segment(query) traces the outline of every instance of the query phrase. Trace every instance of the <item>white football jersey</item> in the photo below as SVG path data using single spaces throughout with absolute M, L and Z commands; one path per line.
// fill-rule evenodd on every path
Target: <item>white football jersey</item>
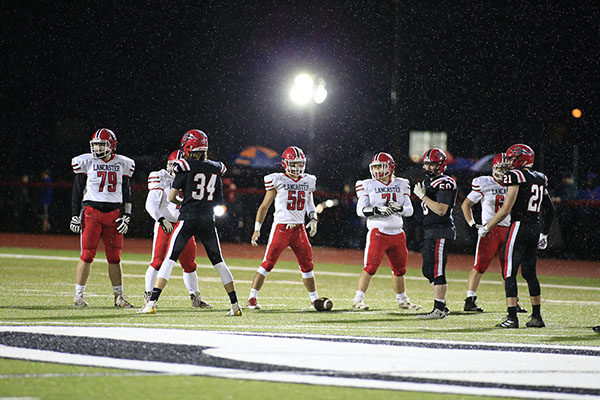
M 507 187 L 500 184 L 494 180 L 492 176 L 480 176 L 472 180 L 472 190 L 467 197 L 474 203 L 481 201 L 482 215 L 482 223 L 486 224 L 493 218 L 504 203 L 507 192 Z M 510 214 L 498 224 L 501 226 L 510 226 Z
M 122 185 L 124 176 L 131 178 L 135 170 L 135 164 L 133 160 L 125 156 L 115 154 L 110 161 L 105 162 L 101 159 L 94 159 L 91 153 L 87 153 L 74 157 L 72 160 L 73 171 L 77 174 L 87 174 L 87 180 L 83 195 L 83 201 L 89 201 L 113 203 L 123 203 L 123 198 Z
M 145 206 L 146 210 L 155 221 L 157 221 L 162 217 L 173 223 L 177 221 L 180 213 L 177 204 L 168 201 L 168 194 L 174 179 L 164 168 L 160 170 L 151 172 L 148 177 L 148 193 Z
M 300 224 L 305 222 L 305 215 L 309 214 L 317 211 L 314 204 L 313 193 L 316 188 L 316 178 L 314 175 L 306 174 L 301 175 L 296 181 L 283 173 L 273 173 L 264 177 L 265 187 L 267 191 L 275 189 L 277 193 L 274 201 L 275 205 L 274 223 L 279 224 Z
M 395 213 L 390 216 L 386 217 L 378 215 L 369 216 L 367 220 L 367 227 L 369 230 L 377 228 L 383 233 L 393 235 L 401 233 L 403 228 L 403 221 L 402 216 L 411 216 L 414 212 L 410 198 L 410 184 L 408 180 L 401 178 L 393 177 L 387 185 L 379 180 L 371 179 L 360 180 L 356 182 L 356 193 L 358 198 L 357 207 L 357 215 L 364 217 L 363 210 L 364 207 L 369 207 L 385 206 L 390 201 L 395 201 L 404 207 L 401 213 Z

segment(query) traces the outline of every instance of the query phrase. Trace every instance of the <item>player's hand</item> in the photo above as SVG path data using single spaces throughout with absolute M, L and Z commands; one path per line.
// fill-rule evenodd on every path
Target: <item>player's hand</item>
M 394 201 L 390 201 L 387 205 L 391 208 L 393 212 L 396 212 L 401 213 L 403 210 L 403 206 L 399 204 L 400 203 Z
M 252 246 L 258 246 L 257 240 L 259 239 L 260 235 L 260 231 L 256 230 L 252 233 L 251 242 Z
M 484 237 L 488 234 L 490 230 L 489 229 L 487 225 L 483 225 L 478 228 L 478 235 L 483 238 Z
M 420 183 L 416 183 L 413 189 L 413 193 L 420 199 L 422 199 L 426 194 L 426 190 L 422 182 L 418 182 Z
M 81 218 L 78 216 L 72 216 L 70 223 L 70 230 L 74 233 L 80 233 L 81 229 Z
M 317 225 L 318 221 L 316 219 L 312 219 L 307 223 L 306 227 L 309 231 L 309 235 L 311 238 L 315 236 L 317 232 Z
M 115 223 L 117 223 L 117 229 L 118 233 L 123 234 L 123 235 L 127 233 L 129 224 L 130 224 L 131 218 L 129 214 L 123 214 L 123 215 L 115 220 Z
M 393 210 L 390 207 L 386 206 L 379 206 L 377 207 L 373 207 L 374 216 L 375 215 L 379 215 L 383 217 L 387 217 L 393 214 Z
M 537 247 L 539 250 L 543 250 L 547 248 L 548 243 L 546 234 L 540 233 L 538 242 Z
M 172 232 L 174 228 L 170 221 L 166 220 L 164 217 L 160 217 L 158 221 L 158 222 L 165 233 L 170 233 Z

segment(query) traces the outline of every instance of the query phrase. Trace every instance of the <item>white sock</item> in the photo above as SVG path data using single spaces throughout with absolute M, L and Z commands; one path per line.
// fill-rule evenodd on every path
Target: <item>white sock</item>
M 315 292 L 310 292 L 308 293 L 310 298 L 311 302 L 314 302 L 318 297 L 317 291 L 313 291 Z
M 434 298 L 435 301 L 441 302 L 445 304 L 446 304 L 446 300 L 444 299 L 440 299 Z
M 123 286 L 121 285 L 119 286 L 113 286 L 113 293 L 116 295 L 114 296 L 122 295 L 123 293 Z
M 145 277 L 145 291 L 147 292 L 151 292 L 154 286 L 158 272 L 157 270 L 150 266 L 149 266 L 146 272 Z
M 190 294 L 194 294 L 198 292 L 199 292 L 198 279 L 196 271 L 192 272 L 189 273 L 184 271 L 183 275 L 183 279 L 184 283 Z
M 355 303 L 359 302 L 364 299 L 365 295 L 365 292 L 358 290 L 355 293 L 355 295 L 353 301 Z
M 256 298 L 258 294 L 259 290 L 252 288 L 251 288 L 249 296 L 249 300 L 251 298 Z
M 76 294 L 79 294 L 82 293 L 82 295 L 85 289 L 85 285 L 80 285 L 76 284 L 75 287 L 76 285 Z
M 467 297 L 472 297 L 476 296 L 476 292 L 474 291 L 472 291 L 468 290 L 467 293 Z
M 397 302 L 402 303 L 408 302 L 409 300 L 408 296 L 404 293 L 402 293 L 396 294 L 396 298 Z

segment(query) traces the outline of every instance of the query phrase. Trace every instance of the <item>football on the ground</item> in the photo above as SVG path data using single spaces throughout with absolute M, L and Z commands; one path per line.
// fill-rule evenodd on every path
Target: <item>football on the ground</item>
M 314 302 L 314 306 L 317 311 L 328 311 L 332 309 L 333 305 L 333 303 L 331 299 L 324 297 L 319 297 L 321 298 L 317 298 Z

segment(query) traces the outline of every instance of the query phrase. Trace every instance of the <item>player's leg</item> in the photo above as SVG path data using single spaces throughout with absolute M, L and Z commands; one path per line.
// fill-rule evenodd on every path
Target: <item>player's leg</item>
M 121 253 L 123 245 L 123 235 L 117 232 L 115 220 L 119 217 L 119 209 L 112 212 L 103 214 L 102 219 L 103 230 L 101 236 L 105 247 L 105 251 L 108 264 L 108 273 L 113 287 L 114 301 L 114 306 L 122 308 L 131 308 L 135 307 L 125 298 L 123 291 L 123 285 L 121 259 Z
M 211 218 L 210 220 L 203 220 L 197 231 L 197 235 L 204 247 L 208 257 L 219 275 L 225 290 L 230 298 L 231 308 L 227 315 L 230 316 L 242 316 L 242 310 L 239 305 L 233 277 L 223 258 L 217 231 Z
M 156 304 L 163 290 L 167 284 L 173 269 L 179 256 L 185 247 L 190 238 L 193 234 L 196 227 L 196 221 L 180 221 L 171 234 L 167 250 L 165 254 L 164 260 L 160 268 L 151 294 L 150 299 L 138 313 L 148 313 L 146 314 L 156 313 Z
M 312 305 L 314 305 L 314 301 L 319 297 L 317 292 L 316 283 L 314 275 L 314 269 L 312 247 L 309 241 L 304 225 L 300 224 L 295 228 L 290 242 L 290 246 L 296 257 L 302 274 L 303 283 L 307 291 Z
M 408 257 L 408 250 L 407 250 L 405 233 L 403 232 L 397 235 L 389 235 L 386 239 L 389 243 L 386 253 L 392 270 L 392 284 L 396 297 L 396 301 L 400 309 L 409 310 L 419 310 L 422 306 L 411 303 L 409 298 L 406 294 L 405 276 Z
M 520 222 L 517 221 L 512 223 L 508 231 L 502 252 L 503 262 L 503 275 L 505 286 L 506 301 L 508 313 L 507 319 L 495 326 L 502 328 L 518 328 L 517 306 L 517 298 L 518 292 L 516 278 L 519 266 L 522 260 L 521 248 L 519 235 L 520 227 Z
M 497 248 L 495 245 L 498 233 L 495 229 L 483 238 L 478 236 L 475 255 L 475 262 L 472 270 L 470 271 L 467 284 L 467 297 L 465 298 L 464 311 L 483 312 L 483 309 L 476 304 L 477 296 L 476 292 L 480 283 L 482 276 L 488 268 L 493 258 Z
M 80 243 L 81 253 L 76 270 L 76 288 L 74 300 L 74 305 L 78 307 L 84 307 L 88 305 L 84 298 L 85 287 L 90 273 L 92 263 L 95 257 L 97 248 L 102 230 L 102 228 L 97 219 L 95 209 L 85 206 L 82 219 L 82 232 L 80 236 Z
M 192 306 L 202 309 L 211 309 L 214 307 L 202 299 L 199 289 L 198 281 L 198 277 L 196 272 L 197 266 L 195 262 L 196 251 L 197 249 L 195 238 L 192 236 L 181 253 L 179 260 L 183 269 L 183 281 L 190 295 Z
M 270 233 L 266 248 L 264 257 L 260 267 L 257 270 L 253 278 L 248 299 L 247 307 L 250 309 L 260 309 L 261 307 L 258 303 L 257 296 L 264 283 L 266 278 L 275 265 L 282 252 L 289 244 L 292 231 L 291 229 L 285 229 L 285 224 L 273 224 Z
M 151 261 L 146 271 L 145 276 L 144 306 L 150 299 L 159 269 L 162 264 L 168 246 L 170 234 L 164 232 L 159 223 L 155 222 L 153 234 L 152 255 Z
M 445 269 L 448 251 L 448 239 L 438 238 L 425 238 L 423 248 L 423 266 L 422 268 L 423 274 L 430 282 L 434 297 L 434 305 L 433 309 L 430 313 L 417 317 L 421 319 L 441 319 L 446 317 L 449 313 L 445 299 L 447 290 L 447 286 L 445 276 Z
M 526 324 L 527 327 L 535 327 L 539 328 L 546 327 L 541 315 L 541 289 L 536 270 L 537 250 L 537 244 L 539 236 L 539 224 L 527 224 L 522 226 L 523 234 L 527 236 L 526 244 L 524 244 L 523 255 L 523 259 L 521 272 L 528 285 L 532 309 L 531 319 Z
M 352 303 L 352 308 L 359 310 L 368 310 L 369 306 L 364 301 L 365 294 L 372 277 L 376 272 L 381 262 L 385 249 L 386 244 L 384 242 L 383 237 L 376 228 L 371 230 L 367 233 L 365 250 L 364 255 L 364 267 L 359 276 L 357 287 Z

